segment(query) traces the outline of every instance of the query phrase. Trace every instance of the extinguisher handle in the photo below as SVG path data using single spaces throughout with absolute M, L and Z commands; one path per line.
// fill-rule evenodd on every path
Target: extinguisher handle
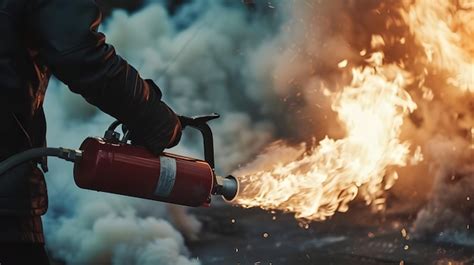
M 213 135 L 211 129 L 207 123 L 212 120 L 220 117 L 220 115 L 216 113 L 211 113 L 213 114 L 190 117 L 184 116 L 178 116 L 183 130 L 188 126 L 198 130 L 201 132 L 203 138 L 204 152 L 204 158 L 206 162 L 208 162 L 211 168 L 215 169 L 214 156 Z

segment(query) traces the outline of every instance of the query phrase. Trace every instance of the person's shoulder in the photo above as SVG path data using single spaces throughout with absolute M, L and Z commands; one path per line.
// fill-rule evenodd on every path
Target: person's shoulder
M 101 12 L 95 0 L 30 0 L 36 2 L 35 6 L 31 13 L 32 18 L 30 23 L 36 34 L 39 34 L 41 40 L 47 43 L 48 48 L 60 53 L 66 53 L 86 45 L 94 45 L 98 41 L 95 33 L 101 22 Z

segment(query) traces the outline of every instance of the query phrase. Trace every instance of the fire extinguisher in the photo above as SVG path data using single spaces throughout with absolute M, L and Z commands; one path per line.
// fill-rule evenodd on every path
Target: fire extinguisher
M 40 157 L 51 156 L 58 157 L 74 163 L 74 181 L 80 188 L 105 192 L 195 207 L 202 206 L 209 206 L 211 201 L 211 195 L 220 195 L 230 202 L 238 193 L 238 182 L 233 176 L 221 177 L 216 175 L 214 169 L 214 153 L 212 132 L 207 122 L 219 117 L 218 113 L 210 115 L 191 117 L 179 116 L 183 129 L 189 127 L 199 130 L 203 136 L 204 148 L 204 160 L 165 153 L 157 157 L 143 147 L 130 144 L 128 139 L 130 132 L 124 127 L 123 138 L 116 130 L 121 123 L 117 121 L 110 126 L 103 137 L 89 137 L 85 139 L 78 150 L 62 148 L 36 148 L 25 151 L 9 158 L 0 164 L 0 176 L 8 170 L 17 165 Z

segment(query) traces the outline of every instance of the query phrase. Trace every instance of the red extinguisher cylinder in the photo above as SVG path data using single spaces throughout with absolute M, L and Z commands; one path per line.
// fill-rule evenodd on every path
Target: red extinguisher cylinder
M 118 142 L 112 142 L 99 138 L 88 138 L 81 144 L 82 158 L 74 163 L 74 178 L 77 185 L 81 188 L 165 202 L 195 207 L 209 205 L 216 179 L 213 170 L 207 162 L 196 159 L 165 153 L 161 156 L 157 157 L 142 147 Z

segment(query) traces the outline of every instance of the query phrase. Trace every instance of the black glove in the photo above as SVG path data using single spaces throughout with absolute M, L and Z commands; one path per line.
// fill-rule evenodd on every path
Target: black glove
M 160 155 L 165 148 L 170 148 L 176 146 L 180 141 L 182 133 L 182 126 L 177 116 L 170 107 L 167 106 L 164 102 L 160 102 L 159 111 L 161 113 L 160 118 L 160 122 L 156 123 L 144 124 L 141 130 L 132 130 L 130 134 L 131 144 L 143 146 L 156 155 Z

